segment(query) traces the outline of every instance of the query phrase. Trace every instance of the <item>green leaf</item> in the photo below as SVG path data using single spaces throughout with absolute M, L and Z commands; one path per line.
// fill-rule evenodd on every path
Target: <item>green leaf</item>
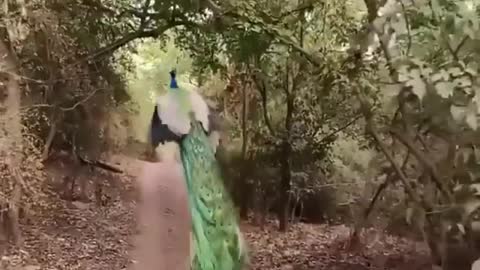
M 421 70 L 421 74 L 425 77 L 426 77 L 430 76 L 433 72 L 433 70 L 431 68 L 427 67 L 426 68 L 422 68 Z
M 458 86 L 464 88 L 462 87 L 467 87 L 472 85 L 471 80 L 466 76 L 461 76 L 463 77 L 456 78 L 453 82 L 454 85 Z
M 455 86 L 456 85 L 450 82 L 442 82 L 444 81 L 437 83 L 435 86 L 436 89 L 438 94 L 443 98 L 447 98 L 453 95 L 453 91 Z
M 412 88 L 412 92 L 419 97 L 420 100 L 422 100 L 426 93 L 426 85 L 422 78 L 421 79 L 420 73 L 418 69 L 413 69 L 415 70 L 412 70 L 409 77 L 411 78 L 406 84 L 407 86 L 411 86 Z
M 378 14 L 380 17 L 385 16 L 390 16 L 400 11 L 401 9 L 401 8 L 398 2 L 393 0 L 387 0 L 385 3 L 385 5 L 380 7 L 378 10 Z
M 472 67 L 470 66 L 471 64 L 470 62 L 468 67 L 467 65 L 467 69 L 466 67 L 465 72 L 471 75 L 471 76 L 475 76 L 477 75 L 477 71 Z
M 463 74 L 462 70 L 459 68 L 457 67 L 455 67 L 448 70 L 448 71 L 453 77 L 457 77 Z
M 450 77 L 448 73 L 448 72 L 443 69 L 436 73 L 431 76 L 431 80 L 432 82 L 436 82 L 442 80 L 448 81 Z
M 392 30 L 393 28 L 397 34 L 398 35 L 407 33 L 406 23 L 405 22 L 405 18 L 402 14 L 402 16 L 397 17 L 395 21 L 394 19 L 391 23 Z

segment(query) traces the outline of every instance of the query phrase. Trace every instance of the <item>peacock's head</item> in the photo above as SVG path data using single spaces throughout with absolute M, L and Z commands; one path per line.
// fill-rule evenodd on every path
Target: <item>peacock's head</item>
M 179 88 L 178 87 L 176 79 L 176 70 L 172 70 L 171 72 L 170 70 L 170 75 L 171 79 L 170 84 L 170 88 L 175 89 Z

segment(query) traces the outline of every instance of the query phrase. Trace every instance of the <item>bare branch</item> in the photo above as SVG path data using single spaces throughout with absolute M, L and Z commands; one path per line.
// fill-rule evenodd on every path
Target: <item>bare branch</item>
M 146 0 L 144 5 L 143 7 L 142 14 L 143 16 L 141 18 L 140 28 L 143 28 L 145 25 L 147 21 L 146 19 L 147 17 L 148 10 L 151 4 L 151 0 Z
M 401 3 L 403 13 L 405 20 L 405 26 L 407 30 L 407 35 L 408 39 L 406 55 L 409 55 L 411 49 L 412 43 L 412 39 L 410 27 L 410 23 L 409 18 L 406 12 L 406 8 L 404 3 L 402 2 L 404 1 L 399 1 L 400 5 Z
M 377 15 L 377 9 L 378 9 L 377 5 L 377 1 L 375 0 L 364 0 L 364 2 L 367 8 L 368 14 L 368 22 L 371 23 L 376 19 Z
M 371 201 L 367 208 L 365 209 L 363 218 L 366 220 L 368 218 L 374 207 L 376 202 L 380 196 L 383 191 L 387 188 L 389 184 L 394 183 L 395 178 L 394 180 L 395 173 L 389 173 L 386 178 L 385 181 L 380 184 L 371 200 Z M 403 171 L 410 157 L 410 152 L 411 151 L 407 150 L 407 153 L 402 164 L 401 169 Z
M 359 114 L 350 121 L 344 125 L 336 129 L 324 137 L 318 142 L 321 143 L 325 141 L 333 136 L 334 136 L 340 132 L 344 130 L 352 125 L 364 116 L 360 114 Z
M 465 36 L 458 45 L 456 49 L 455 49 L 453 53 L 454 53 L 454 57 L 455 55 L 457 59 L 458 58 L 458 54 L 461 49 L 465 44 L 469 37 L 467 36 Z
M 409 138 L 396 129 L 392 128 L 389 132 L 393 135 L 408 148 L 417 159 L 424 166 L 428 169 L 432 176 L 432 178 L 440 191 L 446 196 L 448 202 L 454 202 L 453 196 L 445 185 L 435 166 L 430 160 L 430 159 L 425 156 L 423 152 L 421 152 Z
M 266 125 L 272 136 L 275 136 L 276 134 L 271 124 L 269 114 L 268 116 L 267 99 L 267 86 L 265 81 L 263 78 L 259 78 L 260 76 L 257 71 L 256 73 L 258 73 L 253 75 L 253 76 L 256 87 L 260 94 L 262 100 L 263 114 Z
M 223 12 L 222 8 L 211 0 L 203 0 L 202 3 L 203 6 L 211 10 L 214 14 L 218 15 L 222 15 L 223 13 Z
M 458 56 L 459 52 L 461 49 L 465 44 L 469 37 L 466 34 L 466 37 L 465 35 L 455 49 L 453 48 L 449 41 L 448 36 L 443 36 L 443 40 L 444 40 L 448 50 L 451 54 L 455 61 L 459 61 L 459 57 Z
M 205 6 L 212 10 L 219 20 L 226 26 L 235 27 L 233 24 L 232 19 L 235 19 L 246 22 L 252 25 L 258 26 L 268 35 L 272 38 L 277 40 L 281 44 L 282 44 L 291 48 L 307 59 L 309 62 L 317 67 L 322 67 L 322 62 L 319 57 L 305 50 L 298 41 L 291 37 L 286 36 L 279 32 L 279 31 L 263 21 L 252 21 L 250 17 L 242 15 L 233 11 L 234 10 L 223 11 L 221 7 L 217 5 L 210 0 L 204 0 L 204 6 Z
M 96 59 L 105 55 L 111 53 L 127 44 L 132 41 L 141 38 L 146 38 L 150 37 L 155 38 L 161 36 L 165 32 L 170 29 L 182 25 L 189 24 L 189 22 L 181 21 L 175 22 L 170 22 L 162 26 L 155 29 L 149 30 L 140 30 L 132 32 L 127 34 L 123 37 L 99 49 L 77 62 L 74 64 L 78 64 L 87 61 Z
M 75 110 L 76 108 L 86 102 L 91 98 L 97 93 L 100 91 L 106 90 L 104 88 L 100 88 L 93 91 L 91 92 L 86 96 L 71 106 L 69 107 L 59 107 L 60 110 L 64 112 L 69 111 Z M 33 104 L 35 105 L 27 106 L 26 105 L 26 109 L 33 108 L 48 108 L 53 107 L 56 105 L 48 104 Z
M 58 121 L 57 117 L 60 117 L 55 115 L 55 111 L 52 123 L 46 140 L 42 154 L 42 161 L 46 161 L 49 158 L 50 154 L 50 149 L 56 134 L 57 133 Z

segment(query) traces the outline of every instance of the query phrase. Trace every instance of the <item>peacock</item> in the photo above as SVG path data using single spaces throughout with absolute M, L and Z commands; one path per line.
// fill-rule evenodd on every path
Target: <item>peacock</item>
M 248 258 L 243 237 L 239 227 L 239 219 L 234 207 L 233 202 L 224 184 L 221 171 L 215 155 L 216 149 L 219 142 L 218 129 L 214 122 L 215 114 L 207 104 L 204 98 L 194 90 L 188 90 L 178 86 L 176 79 L 176 73 L 173 69 L 170 73 L 170 85 L 167 93 L 159 97 L 155 106 L 150 129 L 150 140 L 158 158 L 165 162 L 178 162 L 182 163 L 188 194 L 190 212 L 192 219 L 191 248 L 191 270 L 242 270 L 247 263 Z

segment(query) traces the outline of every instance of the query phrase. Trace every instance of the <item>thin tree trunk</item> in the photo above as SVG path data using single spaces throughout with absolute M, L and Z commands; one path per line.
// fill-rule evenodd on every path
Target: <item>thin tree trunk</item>
M 290 199 L 291 179 L 291 166 L 290 162 L 291 150 L 291 146 L 288 141 L 284 141 L 282 147 L 281 173 L 281 182 L 280 186 L 281 190 L 280 192 L 281 204 L 279 216 L 279 230 L 283 232 L 287 231 L 288 227 L 290 202 L 291 198 Z
M 281 165 L 281 180 L 280 189 L 281 207 L 279 215 L 279 230 L 283 232 L 288 230 L 289 210 L 291 198 L 290 194 L 291 186 L 291 156 L 292 152 L 291 137 L 293 119 L 294 105 L 294 96 L 293 92 L 297 89 L 296 81 L 300 75 L 298 75 L 292 80 L 291 89 L 290 86 L 290 73 L 289 62 L 287 58 L 286 69 L 286 73 L 284 90 L 286 95 L 287 108 L 285 120 L 285 134 L 282 140 L 281 150 L 282 156 L 280 161 Z
M 53 112 L 52 117 L 52 121 L 51 125 L 45 144 L 42 154 L 42 160 L 45 161 L 49 158 L 50 154 L 50 150 L 56 134 L 58 129 L 58 124 L 60 120 L 59 117 L 58 112 Z
M 245 80 L 241 80 L 245 83 L 242 89 L 242 115 L 241 119 L 242 133 L 242 146 L 241 150 L 242 168 L 240 178 L 240 185 L 241 185 L 240 189 L 242 192 L 241 197 L 239 201 L 241 203 L 240 208 L 240 216 L 243 218 L 247 218 L 248 214 L 248 206 L 249 196 L 246 196 L 248 189 L 248 183 L 247 181 L 249 168 L 248 167 L 247 155 L 248 139 L 247 125 L 248 107 L 248 96 L 247 89 L 248 85 L 245 82 Z

